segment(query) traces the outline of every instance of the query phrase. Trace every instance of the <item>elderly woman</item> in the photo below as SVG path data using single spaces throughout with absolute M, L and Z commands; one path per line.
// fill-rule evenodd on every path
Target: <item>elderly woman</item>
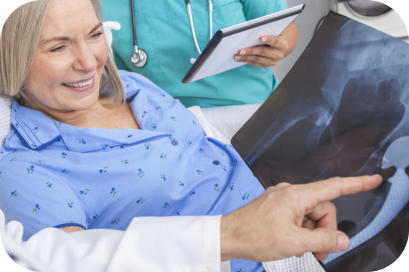
M 11 117 L 12 127 L 0 155 L 0 207 L 5 213 L 7 220 L 18 220 L 24 224 L 24 239 L 45 227 L 54 227 L 69 231 L 103 228 L 124 230 L 134 217 L 155 216 L 144 219 L 145 229 L 166 228 L 176 222 L 187 222 L 185 215 L 200 219 L 199 226 L 187 223 L 173 231 L 193 235 L 192 243 L 203 246 L 203 260 L 216 263 L 221 260 L 244 259 L 253 261 L 235 260 L 231 262 L 232 271 L 257 271 L 263 269 L 260 261 L 274 260 L 313 251 L 321 259 L 326 258 L 328 252 L 346 250 L 349 241 L 346 235 L 336 230 L 335 210 L 329 200 L 344 194 L 356 193 L 376 187 L 381 181 L 379 176 L 327 180 L 307 185 L 293 186 L 283 183 L 263 193 L 263 189 L 233 148 L 207 137 L 195 118 L 177 101 L 146 79 L 133 73 L 117 72 L 108 51 L 98 11 L 99 3 L 95 0 L 39 0 L 22 6 L 10 16 L 2 31 L 0 54 L 0 94 L 14 98 Z M 158 235 L 152 242 L 175 244 L 174 240 Z

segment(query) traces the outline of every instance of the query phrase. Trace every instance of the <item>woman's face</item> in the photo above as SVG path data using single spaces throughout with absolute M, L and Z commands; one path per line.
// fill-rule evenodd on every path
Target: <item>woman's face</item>
M 69 112 L 89 109 L 98 101 L 101 77 L 108 55 L 108 50 L 102 30 L 102 26 L 95 13 L 91 1 L 87 0 L 51 0 L 41 31 L 40 42 L 35 54 L 25 85 L 26 93 L 29 99 L 28 106 L 50 113 L 57 112 Z

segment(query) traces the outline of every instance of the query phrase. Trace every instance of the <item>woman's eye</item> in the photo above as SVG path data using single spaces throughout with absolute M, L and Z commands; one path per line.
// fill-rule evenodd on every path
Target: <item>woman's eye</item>
M 60 52 L 66 47 L 62 45 L 57 47 L 56 47 L 49 50 L 49 51 L 53 53 Z
M 91 38 L 95 38 L 95 39 L 100 37 L 103 33 L 102 31 L 95 33 L 91 35 Z

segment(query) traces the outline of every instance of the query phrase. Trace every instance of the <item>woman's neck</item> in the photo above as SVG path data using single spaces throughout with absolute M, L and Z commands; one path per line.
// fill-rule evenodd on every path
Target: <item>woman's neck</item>
M 113 104 L 105 104 L 100 100 L 93 106 L 85 110 L 79 110 L 66 112 L 62 111 L 42 112 L 54 119 L 60 122 L 79 127 L 90 128 L 124 129 L 125 128 L 138 129 L 140 128 L 134 116 L 129 103 Z

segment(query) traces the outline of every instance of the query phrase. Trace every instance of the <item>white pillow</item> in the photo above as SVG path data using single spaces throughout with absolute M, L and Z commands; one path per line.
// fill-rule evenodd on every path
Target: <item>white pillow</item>
M 229 144 L 233 136 L 254 113 L 260 106 L 262 104 L 248 104 L 246 105 L 242 105 L 222 106 L 207 108 L 201 108 L 198 106 L 193 106 L 188 108 L 196 117 L 201 125 L 205 131 L 208 137 L 214 138 L 224 143 Z
M 10 130 L 10 108 L 11 102 L 10 98 L 0 97 L 0 147 L 3 143 L 5 138 L 8 134 Z
M 112 43 L 113 39 L 112 34 L 112 30 L 120 30 L 121 26 L 119 22 L 113 21 L 107 21 L 103 22 L 103 28 L 107 43 L 109 47 L 110 53 L 113 54 L 112 47 Z

